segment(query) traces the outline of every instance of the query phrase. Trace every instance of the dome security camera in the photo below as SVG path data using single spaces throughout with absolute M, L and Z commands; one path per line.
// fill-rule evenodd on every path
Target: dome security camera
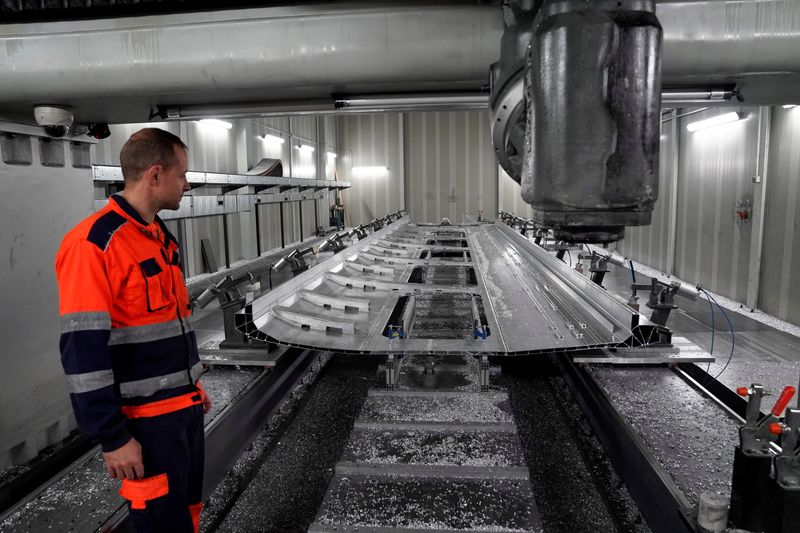
M 51 105 L 38 105 L 34 106 L 34 116 L 38 125 L 42 127 L 46 134 L 53 137 L 62 137 L 67 133 L 72 125 L 74 117 L 71 109 L 65 106 Z

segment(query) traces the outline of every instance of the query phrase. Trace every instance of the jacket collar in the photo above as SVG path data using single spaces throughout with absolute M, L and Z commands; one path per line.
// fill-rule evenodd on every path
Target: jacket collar
M 130 204 L 122 195 L 118 194 L 114 194 L 109 198 L 114 201 L 121 210 L 130 218 L 142 226 L 145 227 L 150 226 L 149 225 Z
M 147 229 L 152 225 L 146 223 L 139 214 L 121 194 L 114 194 L 109 198 L 114 201 L 124 214 L 142 226 L 142 229 L 149 233 L 151 232 Z M 170 240 L 174 241 L 177 246 L 177 241 L 168 229 L 161 218 L 157 215 L 154 216 L 154 223 L 160 228 L 163 239 L 164 246 L 168 246 Z

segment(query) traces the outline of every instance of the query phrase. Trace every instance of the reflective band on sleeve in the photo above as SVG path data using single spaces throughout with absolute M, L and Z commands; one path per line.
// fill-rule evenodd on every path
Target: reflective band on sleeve
M 114 378 L 112 370 L 101 370 L 92 372 L 77 374 L 67 374 L 66 377 L 69 392 L 75 394 L 85 393 L 100 389 L 114 384 Z
M 198 362 L 191 369 L 188 373 L 184 370 L 156 377 L 141 380 L 126 382 L 120 384 L 120 393 L 123 398 L 144 397 L 150 396 L 158 391 L 193 384 L 199 377 L 202 373 L 202 364 Z M 191 374 L 191 381 L 188 379 Z
M 193 331 L 190 320 L 187 317 L 166 322 L 141 326 L 134 326 L 122 328 L 112 329 L 110 334 L 109 345 L 130 344 L 149 342 L 160 340 L 181 335 Z
M 109 313 L 105 312 L 77 312 L 63 315 L 60 318 L 60 333 L 64 334 L 77 331 L 96 330 L 111 330 L 111 319 Z
M 137 510 L 141 510 L 146 508 L 146 502 L 169 494 L 169 487 L 167 475 L 165 473 L 139 480 L 135 480 L 123 479 L 119 494 L 124 498 L 131 502 L 131 508 Z

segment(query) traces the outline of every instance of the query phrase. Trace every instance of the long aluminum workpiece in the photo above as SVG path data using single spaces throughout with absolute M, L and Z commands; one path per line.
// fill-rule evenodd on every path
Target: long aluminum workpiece
M 460 226 L 426 226 L 412 224 L 406 216 L 365 238 L 253 302 L 236 316 L 237 328 L 255 341 L 351 353 L 465 353 L 495 355 L 519 355 L 623 345 L 646 320 L 600 287 L 503 224 L 486 223 Z

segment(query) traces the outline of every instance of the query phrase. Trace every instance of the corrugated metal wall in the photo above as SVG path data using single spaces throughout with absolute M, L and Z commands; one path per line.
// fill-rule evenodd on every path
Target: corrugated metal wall
M 446 216 L 454 223 L 461 223 L 464 215 L 476 215 L 482 210 L 486 217 L 496 213 L 498 204 L 498 183 L 497 166 L 491 142 L 488 111 L 473 111 L 409 113 L 404 115 L 405 188 L 406 208 L 413 220 L 421 222 L 437 222 Z
M 342 193 L 348 225 L 358 225 L 398 210 L 404 207 L 404 179 L 403 154 L 402 115 L 395 113 L 337 116 L 338 140 L 343 151 L 338 164 L 341 179 L 351 182 L 352 187 Z M 389 169 L 386 173 L 376 172 L 358 174 L 351 171 L 353 167 L 374 167 L 383 165 Z
M 498 212 L 502 211 L 510 213 L 523 218 L 532 218 L 533 214 L 532 208 L 521 198 L 521 186 L 506 174 L 504 170 L 498 166 Z M 484 214 L 484 219 L 492 220 L 497 214 L 488 212 Z
M 756 162 L 758 132 L 757 109 L 745 109 L 750 114 L 747 119 L 723 126 L 689 133 L 685 128 L 688 123 L 721 114 L 719 110 L 710 110 L 680 119 L 680 163 L 679 167 L 675 270 L 676 276 L 689 282 L 701 284 L 711 290 L 739 301 L 746 300 L 751 232 L 752 224 L 737 223 L 734 219 L 734 205 L 737 200 L 753 201 L 752 176 L 757 175 Z
M 675 199 L 674 185 L 675 181 L 677 146 L 680 136 L 680 128 L 668 121 L 662 124 L 659 167 L 659 197 L 652 215 L 652 223 L 648 226 L 626 228 L 626 237 L 617 244 L 617 249 L 623 254 L 671 275 L 673 268 L 668 256 L 671 234 L 670 209 Z
M 800 152 L 800 106 L 790 109 L 774 108 L 772 114 L 772 126 L 767 187 L 767 201 L 761 283 L 760 306 L 764 311 L 800 325 L 800 237 Z

